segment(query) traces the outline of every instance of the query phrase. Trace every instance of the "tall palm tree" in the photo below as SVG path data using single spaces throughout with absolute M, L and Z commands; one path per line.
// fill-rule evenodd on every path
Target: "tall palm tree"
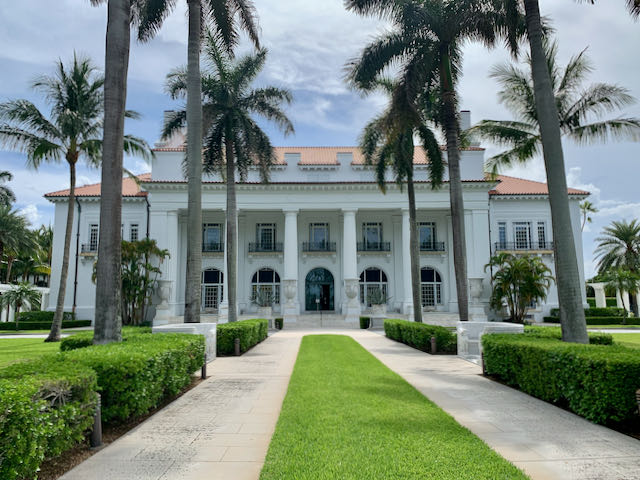
M 19 313 L 23 305 L 28 304 L 31 308 L 35 307 L 39 307 L 41 299 L 41 293 L 33 286 L 27 283 L 22 283 L 13 286 L 8 291 L 4 292 L 0 298 L 0 307 L 14 307 L 16 326 L 17 327 Z
M 20 235 L 16 238 L 12 248 L 4 248 L 7 264 L 7 268 L 5 280 L 6 283 L 11 283 L 12 275 L 16 273 L 21 274 L 21 271 L 18 265 L 18 272 L 14 272 L 12 268 L 15 261 L 19 262 L 21 257 L 30 257 L 37 254 L 38 246 L 35 236 L 32 231 L 25 227 L 29 224 L 26 224 Z
M 582 214 L 583 219 L 581 225 L 581 231 L 583 231 L 586 223 L 592 223 L 593 220 L 590 214 L 594 214 L 599 211 L 593 204 L 593 203 L 587 200 L 585 200 L 579 204 L 580 210 Z
M 52 108 L 48 119 L 34 104 L 26 100 L 14 100 L 0 104 L 0 143 L 26 154 L 28 166 L 37 170 L 43 162 L 67 162 L 69 169 L 69 191 L 64 248 L 56 308 L 52 328 L 47 341 L 59 341 L 69 262 L 69 255 L 75 203 L 76 168 L 79 161 L 83 160 L 90 166 L 98 166 L 102 157 L 102 138 L 104 104 L 103 89 L 104 81 L 88 58 L 79 57 L 75 54 L 69 67 L 58 61 L 53 75 L 40 77 L 33 84 L 33 88 L 42 93 Z M 129 153 L 148 156 L 151 151 L 144 140 L 131 136 L 126 136 L 123 149 Z M 127 111 L 127 116 L 134 118 L 138 115 Z M 103 185 L 103 195 L 107 192 Z
M 347 8 L 363 15 L 373 15 L 383 17 L 391 23 L 393 30 L 381 36 L 364 49 L 360 58 L 352 62 L 349 76 L 351 81 L 363 88 L 368 88 L 380 73 L 390 66 L 401 64 L 400 75 L 409 80 L 406 86 L 417 93 L 436 88 L 438 96 L 435 103 L 439 110 L 435 119 L 444 132 L 446 140 L 453 238 L 454 262 L 460 321 L 468 321 L 468 289 L 462 184 L 460 170 L 460 132 L 456 86 L 461 66 L 461 46 L 466 41 L 478 41 L 492 47 L 502 33 L 503 18 L 506 14 L 499 2 L 468 0 L 347 0 Z M 510 31 L 509 43 L 513 49 L 516 44 L 516 34 Z
M 184 321 L 188 323 L 200 322 L 201 295 L 200 282 L 202 266 L 202 213 L 201 209 L 202 183 L 202 153 L 203 117 L 201 100 L 202 96 L 200 66 L 200 55 L 202 35 L 202 19 L 209 19 L 228 54 L 232 56 L 233 48 L 239 41 L 239 27 L 247 33 L 255 46 L 259 47 L 258 31 L 253 3 L 249 0 L 187 0 L 188 10 L 188 58 L 186 87 L 187 95 L 187 172 L 188 194 L 187 229 L 187 254 Z M 146 8 L 141 10 L 139 32 L 141 38 L 151 35 L 161 27 L 163 21 L 176 4 L 176 0 L 158 0 L 146 2 Z
M 28 222 L 24 216 L 18 213 L 9 206 L 4 205 L 0 205 L 0 262 L 5 263 L 5 257 L 8 253 L 18 250 L 21 239 L 26 235 Z M 7 257 L 7 274 L 10 275 L 10 263 Z
M 275 157 L 271 141 L 253 117 L 258 116 L 275 123 L 286 135 L 294 131 L 292 124 L 280 107 L 291 102 L 291 95 L 288 91 L 273 87 L 253 89 L 251 85 L 264 66 L 267 52 L 262 48 L 255 54 L 245 56 L 234 61 L 225 49 L 221 41 L 210 33 L 206 37 L 205 52 L 212 69 L 206 70 L 201 80 L 203 92 L 205 172 L 210 173 L 218 172 L 226 179 L 227 193 L 226 223 L 227 275 L 227 295 L 229 306 L 229 323 L 237 319 L 236 299 L 237 285 L 237 235 L 236 170 L 244 180 L 250 166 L 258 164 L 263 181 L 268 181 L 269 169 Z M 189 68 L 175 70 L 167 76 L 167 90 L 173 99 L 189 97 Z M 184 127 L 187 112 L 178 110 L 166 125 L 163 132 L 163 138 L 167 138 Z
M 11 188 L 3 184 L 12 180 L 14 176 L 8 171 L 0 171 L 0 205 L 10 206 L 15 200 L 15 196 Z
M 620 221 L 613 221 L 610 226 L 604 228 L 601 235 L 595 239 L 598 243 L 594 253 L 598 259 L 597 267 L 599 273 L 604 273 L 613 268 L 624 268 L 629 270 L 634 273 L 640 273 L 640 221 L 636 219 L 629 222 L 624 220 Z
M 558 65 L 557 57 L 558 47 L 556 42 L 544 41 L 545 56 L 559 116 L 560 127 L 563 135 L 580 144 L 606 141 L 610 139 L 633 140 L 640 139 L 640 119 L 631 117 L 600 120 L 601 116 L 636 102 L 626 88 L 604 83 L 596 83 L 583 88 L 586 75 L 594 70 L 584 50 L 570 60 L 564 69 Z M 493 68 L 491 76 L 497 79 L 501 87 L 497 97 L 514 115 L 517 120 L 483 120 L 470 131 L 497 144 L 508 146 L 508 150 L 489 159 L 488 167 L 495 175 L 499 168 L 508 167 L 516 163 L 525 163 L 540 153 L 541 141 L 540 130 L 534 96 L 534 88 L 531 76 L 531 57 L 527 55 L 526 62 L 528 67 L 526 71 L 513 64 L 500 64 Z
M 438 187 L 442 181 L 443 171 L 442 154 L 435 135 L 427 126 L 427 121 L 418 105 L 407 97 L 403 84 L 391 80 L 381 79 L 375 84 L 392 98 L 390 104 L 384 112 L 369 122 L 365 127 L 361 136 L 360 145 L 367 164 L 375 166 L 378 185 L 384 194 L 386 190 L 386 174 L 388 167 L 393 171 L 396 181 L 401 187 L 406 181 L 409 207 L 411 273 L 414 321 L 422 323 L 422 309 L 420 273 L 420 257 L 414 182 L 414 136 L 420 139 L 429 159 L 429 170 L 432 188 Z

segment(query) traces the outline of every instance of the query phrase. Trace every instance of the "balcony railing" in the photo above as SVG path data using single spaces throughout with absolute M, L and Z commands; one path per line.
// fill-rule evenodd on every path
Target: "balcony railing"
M 444 252 L 445 250 L 445 242 L 428 242 L 426 243 L 420 243 L 420 251 L 427 252 Z
M 546 242 L 494 242 L 494 251 L 522 251 L 545 250 L 553 250 L 554 247 L 553 242 L 550 241 Z
M 249 245 L 249 250 L 248 248 L 249 253 L 273 253 L 273 252 L 277 253 L 283 251 L 283 244 L 280 242 L 272 242 L 266 243 L 254 242 L 250 242 Z
M 303 242 L 303 252 L 336 252 L 336 242 Z
M 206 243 L 202 243 L 202 252 L 223 252 L 224 250 L 224 243 L 222 242 L 210 242 Z
M 82 244 L 81 247 L 81 253 L 86 254 L 93 253 L 97 253 L 98 251 L 98 245 L 96 244 Z
M 390 252 L 390 242 L 357 242 L 357 251 L 374 252 Z

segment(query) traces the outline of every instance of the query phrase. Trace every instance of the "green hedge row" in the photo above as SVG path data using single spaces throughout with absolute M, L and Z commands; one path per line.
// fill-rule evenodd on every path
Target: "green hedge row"
M 525 326 L 524 333 L 531 337 L 552 339 L 561 340 L 562 336 L 561 328 L 551 327 L 547 327 Z M 611 334 L 596 332 L 589 332 L 588 335 L 590 340 L 590 344 L 611 345 L 613 344 L 613 338 Z
M 97 377 L 95 372 L 82 364 L 65 362 L 60 354 L 49 354 L 32 361 L 17 363 L 0 370 L 0 479 L 9 480 L 35 477 L 44 458 L 57 456 L 83 440 L 85 432 L 91 427 L 96 405 Z
M 640 325 L 640 318 L 632 317 L 613 317 L 609 316 L 597 317 L 590 317 L 585 317 L 587 325 L 614 325 L 621 324 L 636 325 Z M 560 323 L 559 317 L 552 316 L 548 316 L 543 319 L 545 323 Z
M 24 330 L 46 330 L 51 328 L 51 321 L 43 322 L 28 320 L 30 321 L 19 320 L 19 322 L 0 322 L 0 331 L 16 331 L 17 329 Z M 62 324 L 62 328 L 73 328 L 91 326 L 91 320 L 63 320 Z
M 406 344 L 412 347 L 431 354 L 431 337 L 435 337 L 437 352 L 442 353 L 457 353 L 457 336 L 444 327 L 398 319 L 384 319 L 384 326 L 385 335 L 389 338 Z
M 88 331 L 84 332 L 80 332 L 68 337 L 62 338 L 60 345 L 60 351 L 66 351 L 93 346 L 93 338 L 94 334 L 93 331 Z M 122 328 L 122 333 L 123 341 L 126 341 L 132 337 L 139 335 L 150 334 L 152 330 L 151 327 L 137 327 L 127 326 Z
M 268 334 L 268 320 L 264 319 L 251 319 L 240 321 L 217 325 L 217 355 L 223 356 L 228 355 L 232 355 L 235 353 L 234 342 L 236 338 L 240 338 L 240 352 L 244 353 L 252 347 L 267 338 Z
M 617 307 L 617 299 L 614 297 L 607 297 L 606 300 L 606 306 L 609 307 Z M 590 306 L 591 307 L 595 308 L 596 306 L 596 302 L 594 297 L 587 297 L 587 302 Z
M 23 321 L 32 322 L 43 322 L 51 324 L 53 320 L 54 315 L 55 311 L 28 311 L 24 312 L 20 312 L 18 315 L 18 321 L 23 322 Z M 75 313 L 71 312 L 63 312 L 63 321 L 71 321 L 76 320 Z
M 602 308 L 598 307 L 584 308 L 585 316 L 590 317 L 621 317 L 625 315 L 625 312 L 623 308 L 613 307 L 608 307 Z M 550 316 L 555 317 L 559 317 L 559 308 L 551 308 L 550 311 Z
M 585 345 L 566 343 L 554 339 L 540 338 L 525 334 L 491 334 L 482 336 L 485 372 L 538 398 L 566 406 L 576 413 L 594 422 L 604 424 L 628 420 L 636 416 L 637 406 L 635 392 L 640 386 L 640 352 L 636 349 L 613 345 Z

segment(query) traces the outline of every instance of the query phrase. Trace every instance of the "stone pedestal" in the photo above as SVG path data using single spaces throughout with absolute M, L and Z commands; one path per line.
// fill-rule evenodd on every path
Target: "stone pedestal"
M 283 283 L 284 303 L 282 307 L 283 323 L 296 323 L 300 310 L 300 306 L 298 300 L 298 279 L 284 279 Z
M 359 279 L 355 278 L 355 279 L 344 279 L 344 286 L 345 300 L 342 306 L 342 312 L 345 317 L 345 322 L 358 322 L 361 311 L 358 299 Z
M 179 323 L 181 324 L 176 324 L 157 326 L 152 327 L 152 333 L 178 333 L 197 334 L 204 335 L 205 339 L 205 361 L 210 362 L 216 358 L 216 335 L 217 323 Z
M 158 280 L 158 295 L 161 302 L 156 307 L 156 313 L 153 322 L 153 326 L 165 325 L 170 323 L 172 316 L 168 302 L 171 294 L 172 282 L 171 280 Z
M 469 320 L 473 322 L 487 322 L 488 319 L 487 312 L 488 303 L 484 301 L 484 284 L 483 286 L 484 278 L 482 277 L 469 277 L 469 284 L 470 297 L 469 310 Z
M 484 334 L 491 333 L 523 333 L 524 329 L 523 325 L 504 322 L 488 322 L 470 321 L 468 322 L 458 322 L 456 327 L 457 335 L 458 355 L 467 359 L 479 359 L 482 351 L 481 342 L 481 338 Z

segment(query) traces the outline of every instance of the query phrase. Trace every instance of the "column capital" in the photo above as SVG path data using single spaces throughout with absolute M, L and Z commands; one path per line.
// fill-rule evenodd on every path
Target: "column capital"
M 343 215 L 349 214 L 353 214 L 354 216 L 357 212 L 358 210 L 357 208 L 353 208 L 349 207 L 347 208 L 341 208 L 341 211 Z
M 283 208 L 282 210 L 285 215 L 296 215 L 299 213 L 299 209 L 294 207 L 285 207 L 287 208 Z

